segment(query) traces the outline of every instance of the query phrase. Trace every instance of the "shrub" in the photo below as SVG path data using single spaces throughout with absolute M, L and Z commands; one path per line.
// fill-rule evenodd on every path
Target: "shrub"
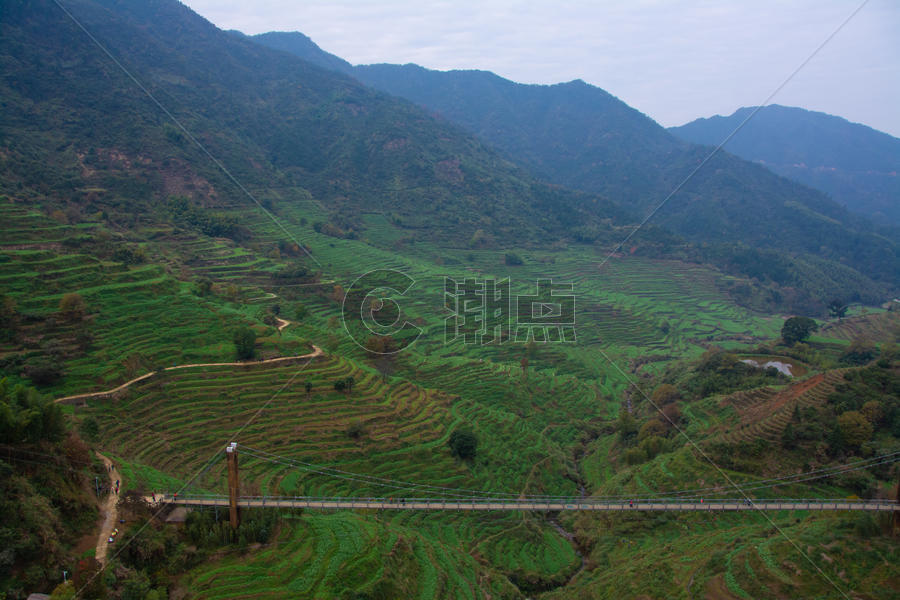
M 72 321 L 78 321 L 82 319 L 86 312 L 86 303 L 80 294 L 76 293 L 68 293 L 63 296 L 59 304 L 59 310 L 65 320 Z
M 660 436 L 653 435 L 643 440 L 640 444 L 639 449 L 645 453 L 647 459 L 652 459 L 665 450 L 666 444 L 666 439 Z
M 43 356 L 29 362 L 25 367 L 25 374 L 34 384 L 39 386 L 50 385 L 60 380 L 64 374 L 63 368 L 59 361 L 49 356 Z
M 857 339 L 853 341 L 847 351 L 839 358 L 842 362 L 854 365 L 865 365 L 878 355 L 878 351 L 874 344 L 866 340 Z
M 349 426 L 347 430 L 347 435 L 352 439 L 358 440 L 360 438 L 366 433 L 366 429 L 364 423 L 359 420 L 353 420 Z
M 95 418 L 91 417 L 86 417 L 81 423 L 79 429 L 81 436 L 91 442 L 96 442 L 100 433 L 99 425 Z
M 647 455 L 643 448 L 637 447 L 639 448 L 631 448 L 625 451 L 622 456 L 624 462 L 629 465 L 634 465 L 642 463 L 648 459 Z
M 518 255 L 514 253 L 505 253 L 505 264 L 508 266 L 519 266 L 523 264 L 523 259 Z

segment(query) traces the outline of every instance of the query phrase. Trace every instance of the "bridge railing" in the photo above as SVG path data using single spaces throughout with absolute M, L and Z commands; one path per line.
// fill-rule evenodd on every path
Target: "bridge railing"
M 343 506 L 358 508 L 369 506 L 374 508 L 383 507 L 402 508 L 406 505 L 416 505 L 420 508 L 495 506 L 501 505 L 505 508 L 526 507 L 535 510 L 596 510 L 604 508 L 622 510 L 664 510 L 668 508 L 678 508 L 684 510 L 716 510 L 724 507 L 748 509 L 758 508 L 803 510 L 804 506 L 813 509 L 854 507 L 860 509 L 871 508 L 900 510 L 900 505 L 891 500 L 868 500 L 852 498 L 823 499 L 819 498 L 802 499 L 794 498 L 755 498 L 751 500 L 744 498 L 683 498 L 673 497 L 621 499 L 562 497 L 557 499 L 539 498 L 451 498 L 429 497 L 419 498 L 393 497 L 271 496 L 241 496 L 238 501 L 241 506 L 287 506 L 322 508 L 339 508 Z M 228 495 L 214 494 L 158 494 L 158 502 L 205 505 L 227 505 Z

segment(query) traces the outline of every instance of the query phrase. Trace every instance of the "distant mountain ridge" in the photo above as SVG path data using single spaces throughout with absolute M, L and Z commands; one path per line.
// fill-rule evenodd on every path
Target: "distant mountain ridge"
M 858 123 L 825 113 L 777 105 L 770 105 L 762 108 L 725 146 L 726 150 L 745 159 L 760 163 L 779 174 L 823 191 L 850 210 L 900 225 L 900 139 Z M 718 115 L 708 118 L 702 118 L 668 130 L 686 141 L 710 145 L 719 144 L 757 107 L 743 107 L 728 117 Z
M 432 71 L 414 64 L 354 66 L 352 75 L 367 85 L 422 105 L 471 132 L 552 183 L 602 195 L 638 214 L 648 214 L 664 203 L 652 221 L 698 243 L 739 244 L 796 253 L 808 253 L 853 266 L 875 279 L 892 282 L 900 277 L 895 229 L 879 235 L 871 223 L 849 212 L 819 191 L 780 177 L 761 166 L 720 151 L 668 202 L 663 201 L 708 156 L 711 149 L 681 140 L 649 118 L 603 90 L 579 80 L 555 85 L 523 85 L 484 71 Z M 298 35 L 294 44 L 287 42 L 291 34 L 265 34 L 252 39 L 267 45 L 277 38 L 280 47 L 321 65 L 335 63 L 332 57 Z
M 271 48 L 284 51 L 324 68 L 344 73 L 353 76 L 354 66 L 342 58 L 324 51 L 307 36 L 299 32 L 268 32 L 249 37 L 254 41 L 262 44 Z M 243 36 L 242 32 L 233 32 Z

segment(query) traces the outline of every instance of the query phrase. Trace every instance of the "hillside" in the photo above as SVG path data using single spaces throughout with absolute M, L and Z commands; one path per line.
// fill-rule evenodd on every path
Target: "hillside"
M 248 37 L 252 40 L 270 48 L 281 50 L 309 62 L 330 70 L 341 72 L 353 76 L 353 65 L 341 58 L 324 51 L 307 36 L 299 32 L 268 32 Z M 243 36 L 242 32 L 231 32 L 237 35 Z
M 385 213 L 417 235 L 464 245 L 477 229 L 488 227 L 494 238 L 532 239 L 522 231 L 564 238 L 573 226 L 621 219 L 623 212 L 600 198 L 565 191 L 538 182 L 466 134 L 410 104 L 371 90 L 353 80 L 220 31 L 185 7 L 166 2 L 115 3 L 71 2 L 73 13 L 127 65 L 213 155 L 268 207 L 299 201 L 320 203 L 337 233 L 363 228 L 358 216 L 363 212 Z M 119 68 L 54 4 L 11 4 L 3 5 L 4 53 L 9 72 L 0 90 L 5 106 L 3 176 L 5 193 L 36 187 L 49 196 L 79 194 L 82 205 L 93 188 L 96 208 L 125 202 L 157 205 L 169 195 L 186 195 L 208 207 L 253 204 Z M 91 185 L 72 183 L 82 177 Z
M 64 569 L 73 574 L 80 559 L 92 555 L 97 539 L 94 528 L 99 515 L 97 493 L 107 496 L 106 470 L 76 433 L 68 427 L 61 409 L 48 398 L 42 397 L 31 388 L 11 384 L 6 378 L 0 377 L 0 510 L 0 591 L 10 598 L 24 597 L 32 589 L 52 589 Z
M 653 121 L 602 90 L 579 81 L 549 86 L 520 85 L 484 72 L 434 72 L 414 66 L 375 65 L 358 67 L 354 76 L 374 87 L 409 99 L 435 111 L 472 132 L 557 184 L 600 193 L 644 215 L 664 200 L 680 181 L 708 154 L 709 150 L 681 142 Z M 822 194 L 776 177 L 759 167 L 725 154 L 719 154 L 659 211 L 658 222 L 693 240 L 706 242 L 741 241 L 754 246 L 820 254 L 827 258 L 844 260 L 869 274 L 887 276 L 873 253 L 855 251 L 860 243 L 896 259 L 896 246 L 870 233 L 871 227 L 853 218 Z M 820 241 L 829 240 L 822 250 Z
M 603 90 L 580 81 L 547 86 L 518 84 L 484 71 L 432 71 L 413 64 L 354 66 L 352 76 L 375 88 L 411 100 L 461 126 L 552 183 L 603 195 L 641 216 L 651 213 L 707 156 L 711 149 L 681 141 L 650 119 Z M 766 169 L 726 153 L 719 153 L 658 211 L 653 221 L 698 244 L 739 245 L 736 254 L 742 254 L 744 246 L 774 250 L 794 256 L 808 254 L 846 265 L 890 288 L 900 276 L 896 230 L 879 231 L 870 223 L 846 211 L 822 193 L 776 176 Z M 293 53 L 327 67 L 335 64 L 335 57 L 321 50 L 301 34 L 269 33 L 251 39 Z M 736 268 L 736 263 L 753 260 L 748 256 L 724 263 L 716 253 L 702 252 L 701 261 L 716 261 L 722 268 Z M 797 280 L 806 267 L 801 260 L 790 268 Z M 851 289 L 837 284 L 845 296 Z M 339 70 L 348 72 L 344 62 Z M 803 288 L 798 280 L 791 284 Z
M 781 175 L 827 193 L 836 201 L 852 211 L 869 216 L 878 221 L 900 225 L 900 139 L 839 117 L 793 107 L 770 105 L 763 108 L 725 146 L 726 150 L 747 160 L 757 162 Z M 727 116 L 702 118 L 668 130 L 679 137 L 693 143 L 716 145 L 726 138 L 756 107 L 744 107 Z
M 867 600 L 900 592 L 891 515 L 800 510 L 613 513 L 413 510 L 410 499 L 558 498 L 597 501 L 637 498 L 833 498 L 892 499 L 900 453 L 900 365 L 896 311 L 855 305 L 804 341 L 788 347 L 778 338 L 785 316 L 736 304 L 734 296 L 771 293 L 754 277 L 717 268 L 701 258 L 704 247 L 652 226 L 610 256 L 636 218 L 600 196 L 546 184 L 458 127 L 412 104 L 213 26 L 174 0 L 65 0 L 64 5 L 210 152 L 205 152 L 50 0 L 0 4 L 0 57 L 8 73 L 0 82 L 0 365 L 0 540 L 0 596 L 14 600 L 55 589 L 66 573 L 75 580 L 56 597 L 131 599 L 337 598 L 378 599 L 761 598 L 829 597 L 837 589 Z M 240 457 L 240 496 L 390 498 L 402 506 L 390 510 L 242 509 L 238 529 L 225 510 L 153 506 L 145 499 L 221 495 L 227 488 L 224 446 L 234 442 Z M 104 472 L 96 453 L 114 462 L 124 481 L 114 538 L 99 578 L 91 557 L 100 532 L 91 500 L 90 479 Z M 882 289 L 850 267 L 804 255 L 803 285 L 823 296 L 836 280 L 879 299 Z M 43 468 L 81 468 L 60 477 L 16 465 L 21 450 L 44 453 Z M 784 294 L 795 293 L 781 251 L 753 251 L 785 276 Z M 740 362 L 748 358 L 792 362 L 794 378 Z

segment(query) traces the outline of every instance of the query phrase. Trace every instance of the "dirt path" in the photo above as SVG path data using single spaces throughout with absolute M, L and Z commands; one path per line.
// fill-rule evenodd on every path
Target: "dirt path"
M 274 299 L 278 297 L 277 295 L 271 292 L 267 292 L 264 296 L 253 298 L 247 300 L 248 303 L 264 300 Z
M 275 358 L 258 361 L 213 363 L 199 363 L 173 366 L 164 368 L 160 371 L 151 372 L 135 378 L 109 390 L 79 394 L 55 399 L 54 402 L 58 403 L 76 400 L 85 400 L 90 398 L 113 395 L 127 388 L 135 383 L 145 380 L 163 371 L 172 371 L 182 369 L 198 367 L 237 366 L 246 366 L 268 364 L 295 360 L 317 358 L 325 353 L 317 346 L 312 344 L 313 352 L 303 355 Z M 286 327 L 290 322 L 285 321 L 281 328 Z
M 278 317 L 275 318 L 278 324 L 277 329 L 280 332 L 289 325 L 291 324 L 291 322 L 284 319 L 282 319 Z
M 106 465 L 109 476 L 111 492 L 106 497 L 101 507 L 101 511 L 105 516 L 103 524 L 101 527 L 96 547 L 95 557 L 101 564 L 105 564 L 108 548 L 108 540 L 118 520 L 117 505 L 119 497 L 113 490 L 115 490 L 115 482 L 118 478 L 120 485 L 119 490 L 124 489 L 124 483 L 118 470 L 109 470 L 113 465 L 112 461 L 97 451 L 96 456 Z

